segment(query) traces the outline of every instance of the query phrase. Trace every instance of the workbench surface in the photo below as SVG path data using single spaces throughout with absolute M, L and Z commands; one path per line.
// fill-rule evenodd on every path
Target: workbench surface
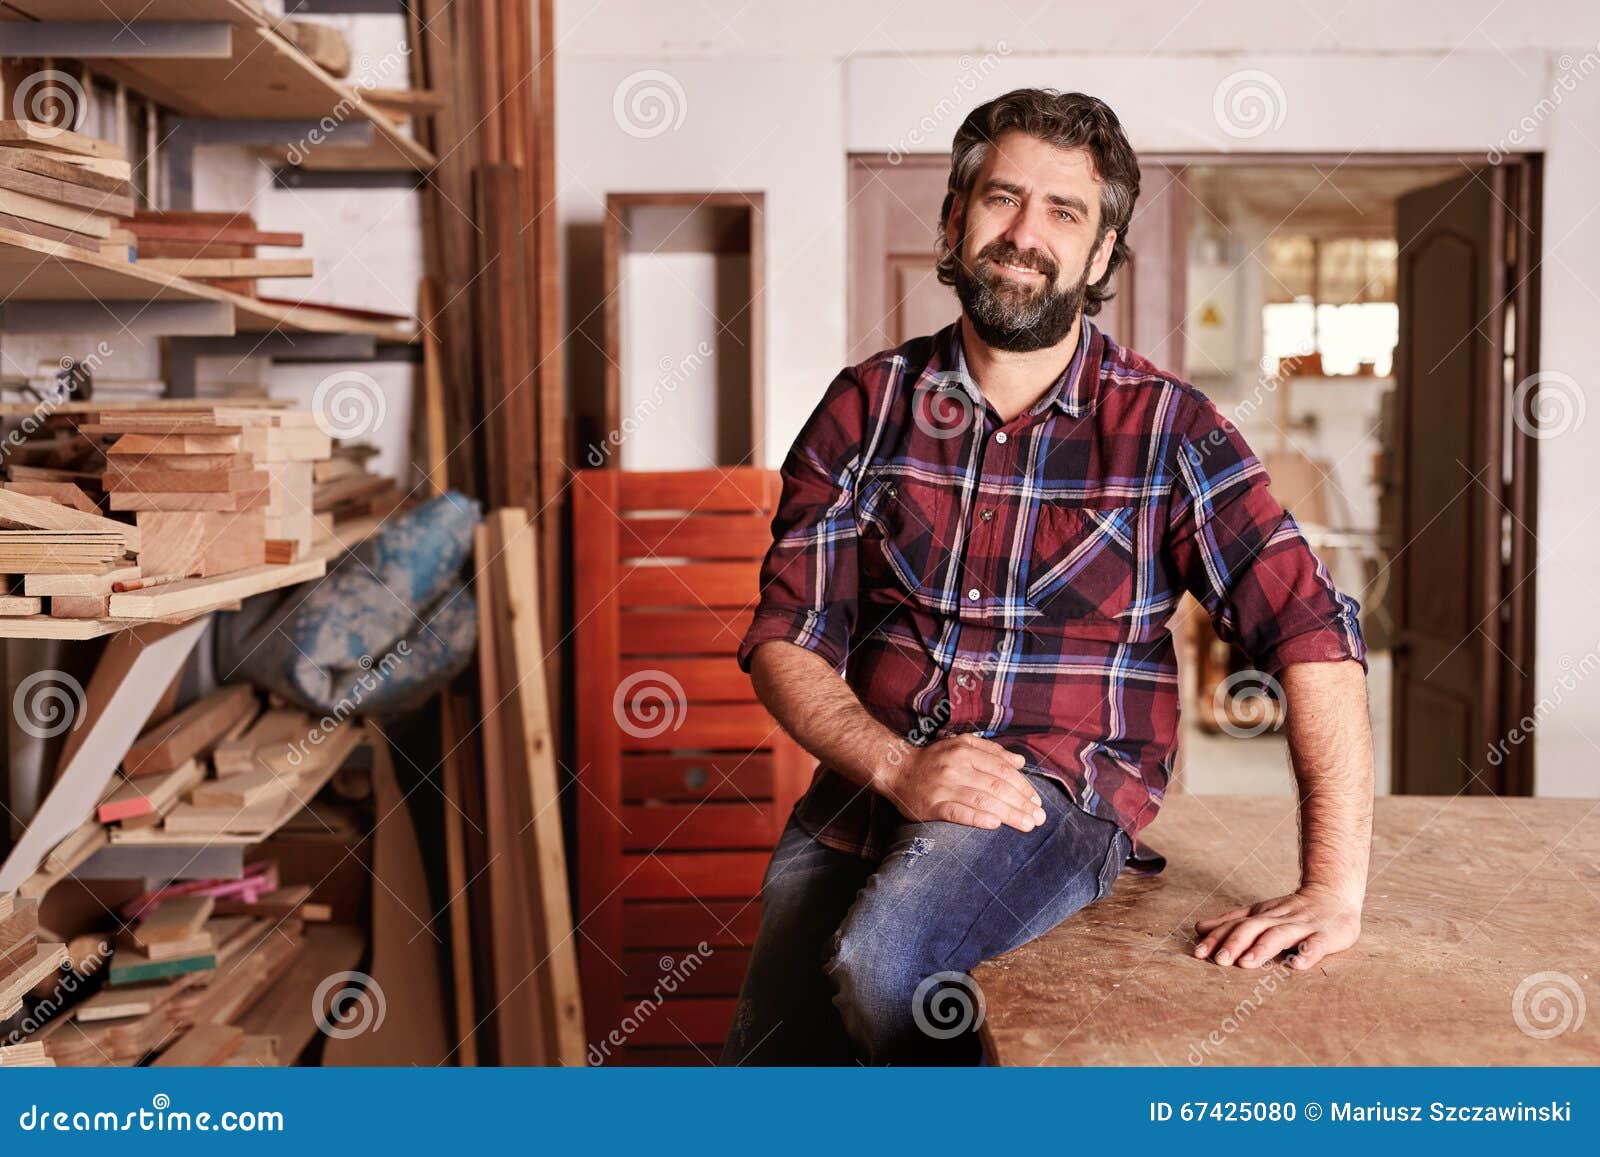
M 1293 797 L 1179 796 L 1170 797 L 1145 840 L 1168 858 L 1167 871 L 1153 878 L 1123 873 L 1111 895 L 1038 940 L 976 969 L 986 1008 L 983 1037 L 991 1062 L 1009 1065 L 1592 1065 L 1600 1063 L 1600 800 L 1469 797 L 1379 797 L 1376 802 L 1372 869 L 1360 943 L 1303 974 L 1276 962 L 1252 971 L 1193 959 L 1195 920 L 1292 890 L 1298 879 L 1296 806 Z

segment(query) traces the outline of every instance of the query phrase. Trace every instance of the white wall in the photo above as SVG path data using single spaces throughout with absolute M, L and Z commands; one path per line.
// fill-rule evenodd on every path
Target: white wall
M 988 5 L 946 0 L 872 4 L 826 0 L 797 5 L 727 0 L 557 0 L 557 148 L 564 243 L 569 246 L 569 365 L 575 392 L 599 388 L 592 310 L 599 249 L 592 240 L 607 190 L 758 188 L 768 193 L 768 463 L 774 465 L 843 359 L 845 347 L 845 158 L 849 152 L 944 151 L 965 111 L 993 94 L 1027 84 L 1092 91 L 1114 105 L 1140 151 L 1528 150 L 1545 152 L 1542 368 L 1569 374 L 1587 388 L 1600 361 L 1600 329 L 1591 321 L 1600 298 L 1600 143 L 1600 11 L 1588 0 L 1397 5 L 1385 0 L 1351 0 L 1319 28 L 1317 7 L 1262 0 L 1196 7 L 1187 0 L 1129 0 L 1113 9 L 1088 4 Z M 1536 689 L 1560 703 L 1534 732 L 1539 793 L 1600 796 L 1600 678 L 1572 675 L 1600 661 L 1600 551 L 1588 464 L 1600 454 L 1600 414 L 1541 445 Z M 629 77 L 666 95 L 668 118 L 663 129 L 615 100 Z M 1227 98 L 1243 86 L 1265 96 L 1266 120 L 1254 135 L 1249 102 L 1229 114 Z

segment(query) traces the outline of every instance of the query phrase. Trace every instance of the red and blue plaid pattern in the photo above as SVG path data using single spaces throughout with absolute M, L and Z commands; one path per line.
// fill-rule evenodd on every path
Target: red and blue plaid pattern
M 1178 734 L 1178 678 L 1169 620 L 1186 590 L 1197 596 L 1224 639 L 1236 644 L 1268 675 L 1296 662 L 1365 659 L 1355 602 L 1337 591 L 1291 517 L 1269 493 L 1267 474 L 1236 431 L 1201 393 L 1112 341 L 1084 318 L 1078 350 L 1063 375 L 1033 409 L 1003 424 L 967 371 L 958 324 L 877 355 L 837 376 L 788 455 L 756 616 L 739 653 L 742 667 L 761 642 L 787 639 L 839 667 L 870 712 L 917 743 L 967 731 L 985 735 L 1026 756 L 1029 769 L 1061 780 L 1080 806 L 1136 835 L 1156 814 L 1172 770 Z M 886 827 L 898 819 L 889 802 L 820 767 L 802 817 L 830 847 L 876 856 Z

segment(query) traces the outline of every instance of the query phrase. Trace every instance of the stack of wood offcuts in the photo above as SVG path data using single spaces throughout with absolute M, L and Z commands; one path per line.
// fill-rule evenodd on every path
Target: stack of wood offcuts
M 25 120 L 0 121 L 0 228 L 127 260 L 134 235 L 123 227 L 122 219 L 134 214 L 129 164 L 120 146 L 80 134 Z
M 24 993 L 23 981 L 32 978 L 31 995 L 52 1008 L 30 1040 L 0 1050 L 0 1066 L 73 1067 L 139 1064 L 149 1058 L 153 1067 L 268 1066 L 292 1062 L 294 1056 L 281 1056 L 276 1035 L 253 1036 L 236 1023 L 271 994 L 306 947 L 306 924 L 330 921 L 331 909 L 310 901 L 307 886 L 279 887 L 275 863 L 252 864 L 243 880 L 189 882 L 140 896 L 123 909 L 124 930 L 102 936 L 92 934 L 35 949 L 36 956 L 48 952 L 55 970 L 20 976 L 11 987 Z M 15 901 L 17 920 L 31 920 L 37 938 L 37 902 Z M 315 1014 L 298 991 L 291 994 L 298 1017 L 310 1020 Z M 83 988 L 99 983 L 99 989 L 80 999 Z M 61 979 L 77 975 L 70 989 Z
M 313 259 L 299 256 L 281 257 L 258 257 L 257 247 L 296 248 L 303 246 L 303 234 L 260 230 L 251 214 L 239 212 L 140 210 L 119 223 L 132 237 L 132 257 L 141 268 L 203 282 L 228 291 L 258 297 L 256 278 L 306 278 L 314 275 Z
M 7 459 L 7 480 L 0 492 L 0 575 L 13 576 L 0 591 L 0 615 L 88 619 L 113 618 L 114 595 L 308 558 L 317 534 L 315 467 L 332 454 L 332 442 L 311 413 L 264 404 L 224 403 L 176 408 L 160 402 L 57 416 L 56 435 L 17 445 Z M 60 466 L 37 466 L 39 449 L 53 446 Z
M 300 709 L 275 707 L 262 711 L 256 692 L 246 685 L 225 685 L 148 728 L 131 746 L 119 769 L 84 822 L 46 855 L 39 875 L 23 887 L 26 894 L 39 894 L 108 845 L 249 845 L 263 841 L 286 824 L 323 789 L 362 740 L 362 729 L 348 721 L 328 730 Z
M 113 512 L 132 512 L 140 534 L 140 568 L 147 581 L 219 574 L 267 562 L 291 563 L 309 552 L 315 531 L 312 476 L 314 463 L 331 455 L 331 440 L 309 412 L 220 405 L 207 411 L 166 413 L 152 410 L 101 414 L 96 422 L 79 427 L 82 434 L 110 438 L 102 484 Z

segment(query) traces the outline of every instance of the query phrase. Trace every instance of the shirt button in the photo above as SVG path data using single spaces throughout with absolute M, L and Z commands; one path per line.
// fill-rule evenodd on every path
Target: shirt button
M 993 511 L 989 509 L 985 509 L 980 512 L 980 517 L 982 521 L 987 522 L 991 521 L 993 517 Z
M 970 689 L 975 686 L 975 681 L 972 676 L 964 673 L 958 676 L 957 683 L 963 689 Z
M 967 596 L 970 601 L 978 601 L 981 596 L 978 588 L 974 587 L 967 592 Z
M 1007 443 L 1008 439 L 1008 435 L 1003 431 L 996 432 L 995 439 L 996 443 L 1003 445 Z

